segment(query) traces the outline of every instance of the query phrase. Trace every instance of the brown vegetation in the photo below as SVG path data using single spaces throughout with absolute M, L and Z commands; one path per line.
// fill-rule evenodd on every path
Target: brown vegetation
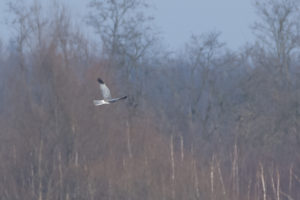
M 2 200 L 33 199 L 43 200 L 62 199 L 66 200 L 77 199 L 93 200 L 100 199 L 129 199 L 133 200 L 148 199 L 208 199 L 257 200 L 262 199 L 295 200 L 300 198 L 300 92 L 298 56 L 288 51 L 285 55 L 277 48 L 278 57 L 266 47 L 250 45 L 235 53 L 228 51 L 219 39 L 220 32 L 193 36 L 184 53 L 176 58 L 159 55 L 167 55 L 163 50 L 157 52 L 155 36 L 149 37 L 151 31 L 148 27 L 145 35 L 133 28 L 145 24 L 150 20 L 145 17 L 131 25 L 125 15 L 118 30 L 118 6 L 134 11 L 144 5 L 140 0 L 106 1 L 111 4 L 105 15 L 114 14 L 114 32 L 98 32 L 104 41 L 103 54 L 99 55 L 77 29 L 72 26 L 65 8 L 55 5 L 55 14 L 50 18 L 44 18 L 41 5 L 37 1 L 31 6 L 10 3 L 10 10 L 15 17 L 12 25 L 16 28 L 15 43 L 6 56 L 0 48 L 0 128 L 0 195 Z M 112 92 L 130 95 L 128 101 L 117 103 L 112 106 L 94 107 L 92 101 L 100 96 L 96 79 L 99 75 L 110 85 Z M 97 21 L 96 15 L 90 18 L 94 27 L 103 24 L 107 30 L 111 24 L 104 19 Z M 257 9 L 264 15 L 264 4 L 258 4 Z M 276 60 L 288 56 L 283 65 Z M 92 1 L 91 6 L 96 9 L 96 1 Z M 291 48 L 295 50 L 300 47 L 295 45 Z M 131 42 L 124 43 L 129 37 Z M 121 5 L 114 2 L 126 2 Z M 101 10 L 108 8 L 102 5 Z

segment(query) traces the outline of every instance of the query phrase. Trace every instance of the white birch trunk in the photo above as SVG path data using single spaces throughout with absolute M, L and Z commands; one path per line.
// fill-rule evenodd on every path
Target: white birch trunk
M 280 200 L 280 176 L 278 168 L 277 168 L 276 172 L 277 176 L 277 200 Z
M 192 170 L 194 173 L 194 186 L 197 199 L 201 198 L 200 197 L 199 187 L 199 183 L 197 169 L 196 161 L 194 158 L 192 161 Z
M 182 135 L 180 135 L 180 140 L 181 154 L 181 161 L 185 160 L 184 159 L 184 143 Z
M 214 154 L 212 157 L 210 169 L 210 175 L 211 189 L 211 200 L 215 199 L 214 198 Z
M 263 192 L 263 200 L 266 200 L 266 187 L 264 175 L 264 171 L 262 163 L 258 164 L 260 165 L 260 174 L 262 186 Z
M 224 182 L 222 172 L 220 167 L 220 163 L 218 160 L 217 165 L 219 176 L 219 178 L 221 183 L 223 195 L 225 198 L 226 194 L 226 191 Z

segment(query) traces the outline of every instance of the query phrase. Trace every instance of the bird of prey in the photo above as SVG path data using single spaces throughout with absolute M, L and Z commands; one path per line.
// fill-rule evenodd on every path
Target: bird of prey
M 94 100 L 93 102 L 95 106 L 97 106 L 101 105 L 114 103 L 120 100 L 126 99 L 128 97 L 126 96 L 125 96 L 117 98 L 111 98 L 110 90 L 109 89 L 106 85 L 102 79 L 98 78 L 97 80 L 99 84 L 101 92 L 102 92 L 103 100 Z

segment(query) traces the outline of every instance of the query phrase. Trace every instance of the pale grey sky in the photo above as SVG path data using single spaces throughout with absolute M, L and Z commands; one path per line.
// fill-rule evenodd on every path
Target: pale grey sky
M 252 5 L 251 0 L 185 0 L 187 1 L 179 0 L 153 0 L 156 6 L 156 10 L 155 15 L 157 19 L 156 24 L 162 29 L 165 40 L 175 47 L 182 46 L 189 38 L 191 34 L 199 34 L 205 32 L 214 30 L 221 31 L 222 33 L 221 39 L 227 43 L 228 47 L 236 49 L 237 48 L 248 41 L 253 41 L 253 36 L 250 27 L 253 23 L 255 19 L 255 12 Z
M 256 18 L 254 9 L 252 5 L 252 0 L 185 0 L 152 0 L 154 7 L 151 12 L 152 12 L 155 18 L 155 24 L 159 29 L 165 44 L 175 50 L 183 47 L 184 43 L 187 42 L 191 34 L 199 34 L 213 30 L 222 31 L 221 40 L 226 43 L 229 48 L 236 49 L 248 41 L 253 41 L 253 35 L 250 28 Z M 69 8 L 73 18 L 80 24 L 83 18 L 88 10 L 86 6 L 89 1 L 87 0 L 56 0 L 59 2 L 63 2 Z M 4 24 L 4 17 L 6 8 L 5 3 L 10 0 L 0 0 L 0 38 L 8 39 L 9 31 Z M 24 0 L 28 2 L 32 0 Z

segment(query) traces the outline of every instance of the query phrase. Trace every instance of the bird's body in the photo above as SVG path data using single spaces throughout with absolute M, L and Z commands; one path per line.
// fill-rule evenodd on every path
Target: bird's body
M 100 88 L 101 91 L 103 96 L 103 100 L 94 100 L 93 102 L 95 106 L 98 106 L 108 104 L 114 103 L 120 100 L 126 99 L 128 97 L 126 96 L 125 96 L 117 98 L 111 98 L 110 90 L 109 89 L 103 81 L 102 79 L 98 78 L 98 81 Z
M 101 105 L 108 104 L 110 103 L 104 100 L 94 100 L 93 102 L 95 106 L 100 106 Z

